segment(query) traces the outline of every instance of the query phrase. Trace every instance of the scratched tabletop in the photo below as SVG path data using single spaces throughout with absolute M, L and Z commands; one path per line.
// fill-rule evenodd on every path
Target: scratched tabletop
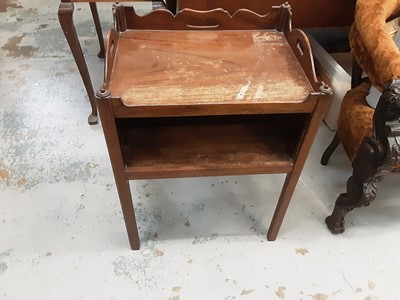
M 202 31 L 128 31 L 121 34 L 116 49 L 117 53 L 109 87 L 112 95 L 120 97 L 123 104 L 130 107 L 142 106 L 175 105 L 239 104 L 300 103 L 307 100 L 312 88 L 286 39 L 284 34 L 274 30 Z

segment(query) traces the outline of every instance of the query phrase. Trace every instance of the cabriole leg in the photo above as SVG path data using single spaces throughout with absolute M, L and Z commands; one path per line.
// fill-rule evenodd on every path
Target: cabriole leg
M 98 123 L 97 110 L 95 100 L 95 96 L 91 80 L 89 73 L 79 41 L 73 21 L 73 15 L 74 7 L 73 3 L 67 2 L 62 2 L 59 7 L 58 14 L 60 24 L 67 40 L 85 86 L 90 102 L 92 111 L 88 118 L 88 123 L 92 125 Z
M 96 3 L 95 2 L 91 2 L 89 3 L 93 18 L 95 25 L 96 30 L 99 42 L 100 50 L 98 54 L 99 59 L 100 58 L 104 58 L 105 56 L 105 49 L 103 35 L 102 31 L 99 17 Z

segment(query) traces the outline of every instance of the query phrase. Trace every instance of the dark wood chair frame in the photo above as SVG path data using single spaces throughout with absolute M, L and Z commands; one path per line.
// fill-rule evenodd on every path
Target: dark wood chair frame
M 339 195 L 335 203 L 334 209 L 331 215 L 326 218 L 325 222 L 328 228 L 331 232 L 336 234 L 345 232 L 345 216 L 355 208 L 369 205 L 376 198 L 378 182 L 385 176 L 392 173 L 394 167 L 400 163 L 400 80 L 394 80 L 387 83 L 375 110 L 373 118 L 373 132 L 372 136 L 366 136 L 362 142 L 355 157 L 352 162 L 353 172 L 352 176 L 347 180 L 346 192 Z M 340 144 L 340 140 L 337 132 L 333 139 L 322 155 L 321 162 L 322 165 L 327 165 L 331 156 L 335 150 Z M 354 88 L 362 82 L 362 70 L 354 58 L 353 61 L 351 86 Z

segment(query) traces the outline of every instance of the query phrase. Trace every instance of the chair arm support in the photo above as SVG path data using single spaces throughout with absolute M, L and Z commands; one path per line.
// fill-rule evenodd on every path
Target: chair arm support
M 356 170 L 360 170 L 365 176 L 370 177 L 375 173 L 375 176 L 381 176 L 386 175 L 391 172 L 394 166 L 400 163 L 400 80 L 392 81 L 387 84 L 375 110 L 373 120 L 373 136 L 365 138 L 353 161 L 353 166 Z

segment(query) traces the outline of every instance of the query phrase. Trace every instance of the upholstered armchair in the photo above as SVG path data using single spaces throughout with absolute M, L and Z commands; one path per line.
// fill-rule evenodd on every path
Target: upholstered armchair
M 331 155 L 341 142 L 347 155 L 352 163 L 353 173 L 347 182 L 347 191 L 338 196 L 332 214 L 326 218 L 325 222 L 332 233 L 342 233 L 344 229 L 344 219 L 346 214 L 354 208 L 369 205 L 371 201 L 375 199 L 377 191 L 377 184 L 382 177 L 400 169 L 400 125 L 399 121 L 400 113 L 400 52 L 393 38 L 395 31 L 389 32 L 387 22 L 394 19 L 400 15 L 400 0 L 358 0 L 356 5 L 355 19 L 350 31 L 349 40 L 353 56 L 352 88 L 345 96 L 342 102 L 336 135 L 322 156 L 321 163 L 326 166 Z M 371 107 L 367 101 L 372 86 L 382 93 L 375 108 Z M 362 73 L 367 74 L 368 78 L 362 78 Z

